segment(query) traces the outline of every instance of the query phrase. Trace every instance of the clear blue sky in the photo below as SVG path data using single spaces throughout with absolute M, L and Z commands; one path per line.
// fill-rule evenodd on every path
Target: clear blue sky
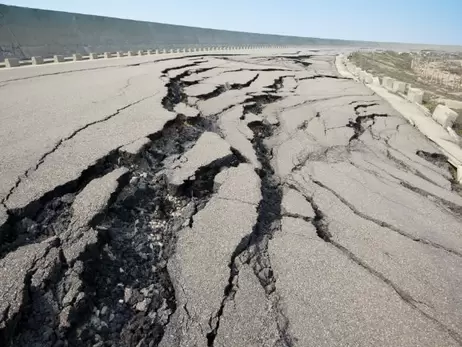
M 228 0 L 224 1 L 214 0 L 42 0 L 5 0 L 7 4 L 123 18 L 222 29 L 314 37 L 361 40 L 462 45 L 462 0 Z

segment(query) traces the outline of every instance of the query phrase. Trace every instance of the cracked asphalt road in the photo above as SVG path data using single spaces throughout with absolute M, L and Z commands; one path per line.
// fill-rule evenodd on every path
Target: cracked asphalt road
M 437 148 L 375 94 L 358 82 L 340 77 L 335 68 L 335 50 L 293 51 L 247 55 L 177 55 L 169 59 L 141 58 L 73 65 L 69 64 L 0 71 L 2 110 L 0 136 L 0 346 L 160 346 L 164 347 L 259 346 L 283 347 L 308 346 L 462 346 L 462 196 Z

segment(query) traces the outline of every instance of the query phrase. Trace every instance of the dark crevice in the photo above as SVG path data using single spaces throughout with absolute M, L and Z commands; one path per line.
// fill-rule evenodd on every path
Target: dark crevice
M 247 82 L 245 83 L 236 83 L 230 84 L 230 89 L 233 90 L 238 90 L 249 87 L 251 84 L 257 80 L 260 74 L 256 74 L 254 77 Z
M 18 178 L 13 188 L 12 187 L 2 203 L 3 203 L 6 208 L 8 200 L 15 191 L 20 184 L 23 179 L 28 177 L 32 172 L 37 171 L 40 166 L 45 162 L 46 158 L 55 152 L 66 142 L 70 140 L 86 129 L 96 124 L 103 123 L 116 116 L 121 112 L 154 96 L 154 95 L 140 99 L 136 101 L 116 110 L 116 112 L 101 119 L 93 122 L 88 123 L 72 132 L 70 135 L 58 141 L 52 149 L 44 154 L 42 156 L 34 167 L 31 168 L 26 171 L 23 176 L 19 177 Z
M 280 90 L 284 86 L 283 82 L 284 78 L 290 77 L 294 77 L 294 75 L 286 75 L 278 77 L 274 80 L 273 84 L 267 86 L 264 88 L 271 89 L 272 89 L 272 92 L 276 92 Z
M 203 94 L 197 96 L 198 99 L 202 100 L 206 100 L 217 97 L 228 90 L 230 90 L 224 85 L 219 85 L 211 92 Z
M 374 114 L 376 113 L 368 115 L 361 116 L 357 116 L 355 120 L 354 121 L 350 119 L 348 124 L 346 124 L 346 128 L 347 127 L 353 128 L 354 132 L 354 133 L 349 140 L 350 145 L 353 140 L 357 140 L 366 130 L 368 128 L 372 127 L 375 123 L 375 118 L 378 117 L 387 117 L 390 115 L 386 114 Z M 363 122 L 366 122 L 370 120 L 372 120 L 372 124 L 370 124 L 366 129 L 363 125 Z
M 368 103 L 366 104 L 359 104 L 354 106 L 354 111 L 358 116 L 359 112 L 359 109 L 364 108 L 366 108 L 379 105 L 378 103 Z
M 421 150 L 417 150 L 419 151 L 416 151 L 416 155 L 424 159 L 429 162 L 438 167 L 449 171 L 451 166 L 448 162 L 448 160 L 446 156 L 442 154 L 438 153 L 432 153 Z
M 162 69 L 162 74 L 166 75 L 171 71 L 177 70 L 190 67 L 194 67 L 207 61 L 196 61 L 195 62 L 183 65 L 176 66 L 164 69 L 163 71 Z
M 30 294 L 31 299 L 25 304 L 23 316 L 12 333 L 10 342 L 17 346 L 27 346 L 32 344 L 80 346 L 107 343 L 118 346 L 154 346 L 161 340 L 164 329 L 176 307 L 174 292 L 166 266 L 167 260 L 174 250 L 177 231 L 185 225 L 192 225 L 192 216 L 205 205 L 212 193 L 214 176 L 224 167 L 235 166 L 243 160 L 238 152 L 197 171 L 194 180 L 188 181 L 172 193 L 163 171 L 165 160 L 180 155 L 190 148 L 204 131 L 213 131 L 217 129 L 214 118 L 189 118 L 179 115 L 175 119 L 166 123 L 163 130 L 149 136 L 151 142 L 137 155 L 122 154 L 116 149 L 83 172 L 79 178 L 55 189 L 19 211 L 8 211 L 10 215 L 5 228 L 0 235 L 2 256 L 24 245 L 39 242 L 51 236 L 60 236 L 67 230 L 72 216 L 72 204 L 75 198 L 93 179 L 101 177 L 116 168 L 124 166 L 131 169 L 111 199 L 105 214 L 101 214 L 88 226 L 97 231 L 98 242 L 87 249 L 71 267 L 64 265 L 64 257 L 45 288 Z M 78 288 L 78 302 L 74 299 L 69 307 L 63 305 L 64 298 L 72 288 Z M 65 310 L 68 315 L 65 326 L 60 325 Z M 182 90 L 171 92 L 176 101 Z
M 462 217 L 462 206 L 456 204 L 434 195 L 420 188 L 414 186 L 406 182 L 401 181 L 400 184 L 402 186 L 409 190 L 421 195 L 426 198 L 431 197 L 433 200 L 438 201 L 447 209 L 448 209 L 454 213 L 454 215 L 458 217 Z M 451 251 L 453 252 L 462 257 L 462 253 L 457 253 L 459 252 Z M 422 175 L 416 175 L 419 177 L 424 178 Z M 433 184 L 433 182 L 429 181 L 430 182 Z
M 307 222 L 310 222 L 310 224 L 313 220 L 313 218 L 304 216 L 299 214 L 294 213 L 284 212 L 282 215 L 282 217 L 288 217 L 292 218 L 301 219 Z
M 462 196 L 462 185 L 457 180 L 457 169 L 450 164 L 447 157 L 445 155 L 438 153 L 432 153 L 420 150 L 418 150 L 415 154 L 431 163 L 437 167 L 447 171 L 452 175 L 450 180 L 451 184 L 451 189 L 455 192 Z M 462 213 L 462 208 L 455 209 L 451 208 L 452 210 L 457 212 L 461 217 Z
M 202 100 L 206 100 L 217 97 L 225 92 L 229 90 L 238 90 L 249 87 L 259 76 L 257 73 L 254 77 L 247 82 L 242 84 L 236 83 L 232 84 L 226 83 L 227 84 L 217 86 L 213 91 L 208 93 L 202 94 L 197 96 L 198 99 Z
M 269 298 L 278 298 L 274 295 L 275 289 L 275 280 L 267 249 L 269 241 L 277 230 L 280 230 L 282 191 L 280 183 L 271 165 L 272 151 L 264 143 L 265 139 L 273 135 L 274 126 L 260 122 L 252 122 L 247 125 L 255 133 L 252 143 L 262 168 L 257 172 L 261 179 L 261 190 L 262 198 L 257 208 L 258 215 L 256 223 L 251 233 L 243 238 L 233 252 L 229 264 L 230 272 L 227 284 L 224 290 L 224 296 L 216 315 L 209 319 L 210 332 L 206 335 L 209 347 L 214 346 L 224 308 L 228 302 L 233 300 L 235 294 L 238 289 L 236 284 L 238 280 L 240 265 L 245 264 L 250 265 Z M 292 340 L 288 332 L 288 320 L 282 313 L 278 300 L 273 299 L 273 308 L 279 313 L 277 322 L 281 340 L 285 346 L 292 346 Z M 262 103 L 273 102 L 269 99 L 258 99 L 258 109 L 262 108 Z
M 330 75 L 319 74 L 311 76 L 310 76 L 298 78 L 299 81 L 305 80 L 309 80 L 321 78 L 337 79 L 344 80 L 351 80 L 351 78 L 343 77 L 334 75 Z
M 8 210 L 9 217 L 0 235 L 0 256 L 3 256 L 21 246 L 38 242 L 46 238 L 60 233 L 69 222 L 70 214 L 69 209 L 76 195 L 92 180 L 103 176 L 117 167 L 118 149 L 112 151 L 85 170 L 81 174 L 76 180 L 71 181 L 48 192 L 38 199 L 29 203 L 27 206 L 19 210 Z
M 291 71 L 287 69 L 275 68 L 239 68 L 239 69 L 224 71 L 221 73 L 224 74 L 238 72 L 246 71 L 257 72 L 276 72 L 280 71 L 283 72 L 287 72 Z
M 312 182 L 331 193 L 338 199 L 354 213 L 363 219 L 370 221 L 377 225 L 394 231 L 412 241 L 422 243 L 432 247 L 444 250 L 450 253 L 458 256 L 462 256 L 462 254 L 455 250 L 446 247 L 436 243 L 410 234 L 388 223 L 372 217 L 365 214 L 354 207 L 354 205 L 349 202 L 336 192 L 322 183 L 316 180 L 312 180 Z
M 305 69 L 312 65 L 312 63 L 311 62 L 307 62 L 306 59 L 308 59 L 312 58 L 312 55 L 285 55 L 283 56 L 276 56 L 273 58 L 278 58 L 284 60 L 290 60 L 299 65 L 303 68 Z
M 280 58 L 292 60 L 309 59 L 310 59 L 314 56 L 312 55 L 276 55 L 272 57 L 275 58 Z M 299 53 L 298 51 L 297 53 Z
M 261 114 L 263 110 L 263 106 L 267 104 L 272 103 L 281 99 L 281 97 L 276 95 L 270 94 L 259 94 L 261 95 L 256 95 L 252 96 L 244 101 L 243 104 L 246 103 L 245 104 L 243 108 L 243 112 L 244 116 L 245 114 L 252 113 L 256 115 Z
M 302 193 L 311 204 L 316 216 L 312 222 L 316 230 L 317 236 L 325 242 L 330 244 L 352 261 L 364 269 L 369 273 L 381 281 L 390 288 L 407 304 L 415 310 L 419 312 L 434 323 L 441 329 L 449 334 L 453 338 L 460 343 L 462 343 L 462 337 L 455 331 L 445 325 L 437 319 L 424 311 L 419 306 L 420 303 L 426 305 L 425 303 L 414 299 L 408 292 L 401 288 L 383 274 L 367 264 L 367 263 L 348 249 L 333 239 L 332 235 L 329 231 L 328 224 L 324 215 L 314 201 L 312 197 L 308 197 Z M 312 181 L 316 184 L 330 191 L 332 191 L 316 181 Z M 348 204 L 342 201 L 346 205 L 351 208 Z M 293 189 L 298 189 L 297 187 L 293 186 Z

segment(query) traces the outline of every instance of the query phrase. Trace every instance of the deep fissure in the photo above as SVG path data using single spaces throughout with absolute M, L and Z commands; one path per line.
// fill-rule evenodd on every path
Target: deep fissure
M 274 127 L 270 125 L 262 122 L 251 122 L 248 126 L 254 133 L 253 145 L 262 168 L 258 172 L 261 179 L 261 190 L 262 198 L 257 209 L 258 214 L 257 221 L 251 233 L 243 238 L 232 254 L 229 265 L 230 273 L 227 284 L 224 290 L 224 296 L 216 315 L 209 320 L 211 331 L 207 334 L 208 346 L 214 346 L 214 342 L 218 332 L 223 311 L 227 303 L 233 299 L 237 289 L 235 286 L 239 273 L 240 264 L 248 264 L 252 267 L 254 272 L 268 296 L 274 292 L 275 288 L 275 280 L 271 266 L 269 256 L 267 252 L 268 242 L 276 231 L 280 229 L 282 192 L 279 180 L 276 177 L 273 169 L 271 165 L 272 151 L 265 145 L 264 140 L 272 135 Z M 280 319 L 284 322 L 284 327 L 278 325 L 281 339 L 288 342 L 290 338 L 287 332 L 287 323 L 285 319 Z

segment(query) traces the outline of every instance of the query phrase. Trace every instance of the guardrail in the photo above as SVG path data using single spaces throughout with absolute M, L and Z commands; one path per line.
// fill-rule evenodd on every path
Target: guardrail
M 12 68 L 25 66 L 38 65 L 53 63 L 72 62 L 89 60 L 104 59 L 118 58 L 151 55 L 166 54 L 183 53 L 206 52 L 220 51 L 241 50 L 249 50 L 275 48 L 286 48 L 289 46 L 282 46 L 278 45 L 274 46 L 265 46 L 260 45 L 256 46 L 222 46 L 187 48 L 152 49 L 145 50 L 122 52 L 89 53 L 88 55 L 74 54 L 71 56 L 56 55 L 51 58 L 44 58 L 40 56 L 34 56 L 29 59 L 21 60 L 17 58 L 5 58 L 4 62 L 0 64 L 0 68 Z
M 459 148 L 458 152 L 439 146 L 442 151 L 447 157 L 449 163 L 455 167 L 456 171 L 456 181 L 462 184 L 462 156 L 460 154 L 460 149 L 462 142 L 462 138 L 456 134 L 452 127 L 458 116 L 457 113 L 445 105 L 439 103 L 432 114 L 423 104 L 426 97 L 425 91 L 421 89 L 412 87 L 411 84 L 403 82 L 387 76 L 380 78 L 356 66 L 344 56 L 340 55 L 342 62 L 350 74 L 366 85 L 373 85 L 381 87 L 389 92 L 409 101 L 417 106 L 427 116 L 432 118 L 438 126 L 442 127 L 450 136 L 453 140 L 454 145 Z M 434 139 L 430 138 L 432 141 L 436 142 Z

